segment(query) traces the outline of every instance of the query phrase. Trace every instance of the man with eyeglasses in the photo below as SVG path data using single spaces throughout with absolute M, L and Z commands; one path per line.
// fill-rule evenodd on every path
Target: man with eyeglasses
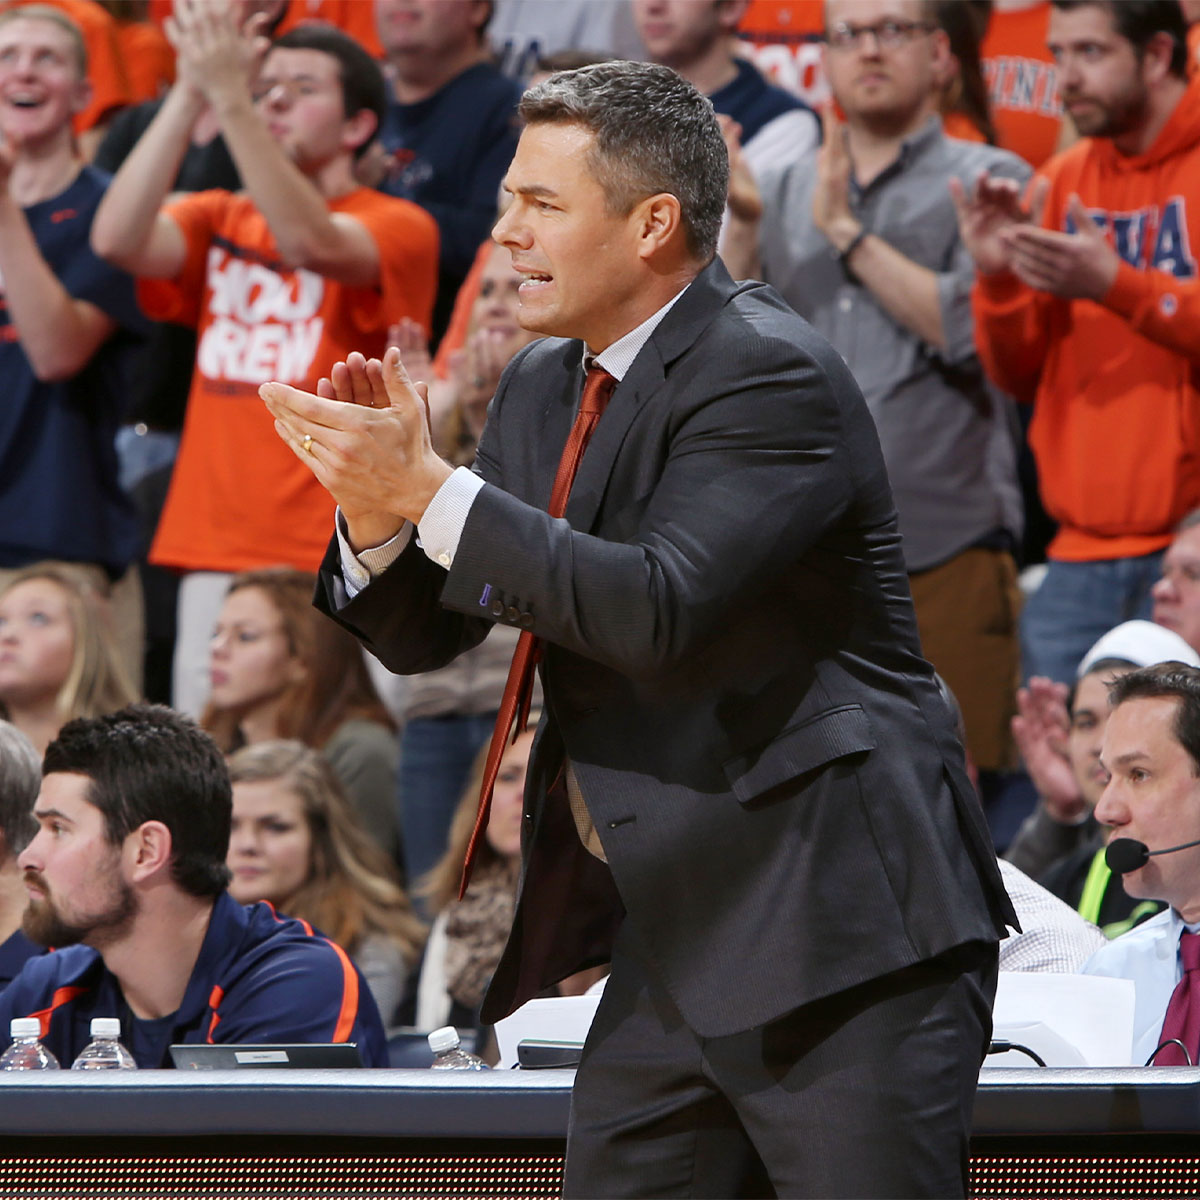
M 938 114 L 940 87 L 950 63 L 949 39 L 932 21 L 933 6 L 916 0 L 830 0 L 826 7 L 825 71 L 844 122 L 830 108 L 824 115 L 824 144 L 794 164 L 763 175 L 760 186 L 736 166 L 724 255 L 734 277 L 761 277 L 828 338 L 852 368 L 878 427 L 896 502 L 923 649 L 963 706 L 969 749 L 982 772 L 1004 771 L 1012 758 L 1010 731 L 1018 669 L 1016 570 L 1012 553 L 1023 523 L 1016 477 L 1011 403 L 988 385 L 976 353 L 969 297 L 974 267 L 957 234 L 948 182 L 953 177 L 972 178 L 981 171 L 1023 182 L 1029 167 L 1007 152 L 945 137 Z
M 434 219 L 414 204 L 359 186 L 354 169 L 382 122 L 387 97 L 380 67 L 356 41 L 329 25 L 297 27 L 268 46 L 256 17 L 241 28 L 233 0 L 177 0 L 171 27 L 179 58 L 179 80 L 117 175 L 92 227 L 93 246 L 100 255 L 142 277 L 138 296 L 150 316 L 198 326 L 198 347 L 180 449 L 149 560 L 181 572 L 174 678 L 175 706 L 195 714 L 207 698 L 207 640 L 232 572 L 281 563 L 310 571 L 319 562 L 334 507 L 327 493 L 279 442 L 256 394 L 258 384 L 282 376 L 310 388 L 353 348 L 384 352 L 388 326 L 406 316 L 429 328 L 437 278 L 437 231 Z M 204 191 L 166 202 L 179 164 L 205 108 L 212 110 L 242 180 L 244 192 Z

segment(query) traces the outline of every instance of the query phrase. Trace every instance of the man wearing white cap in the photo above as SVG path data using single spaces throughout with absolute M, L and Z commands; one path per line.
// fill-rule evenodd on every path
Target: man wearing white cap
M 1130 670 L 1172 660 L 1200 667 L 1200 655 L 1175 632 L 1145 620 L 1123 622 L 1099 639 L 1080 662 L 1073 688 L 1036 678 L 1019 696 L 1019 715 L 1014 721 L 1014 732 L 1040 799 L 1004 856 L 1113 937 L 1157 912 L 1162 904 L 1149 900 L 1138 901 L 1126 894 L 1104 861 L 1105 831 L 1091 815 L 1108 779 L 1098 757 L 1109 712 L 1106 683 Z

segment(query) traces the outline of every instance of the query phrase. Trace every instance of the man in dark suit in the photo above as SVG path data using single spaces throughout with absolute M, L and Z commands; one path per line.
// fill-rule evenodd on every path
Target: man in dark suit
M 503 621 L 538 635 L 546 703 L 527 782 L 523 881 L 512 933 L 483 1010 L 493 1021 L 571 972 L 612 958 L 613 969 L 576 1078 L 566 1180 L 568 1195 L 737 1195 L 747 1161 L 760 1160 L 779 1195 L 962 1195 L 975 1078 L 989 1035 L 998 935 L 1014 920 L 946 708 L 920 654 L 890 491 L 873 424 L 843 361 L 766 286 L 733 283 L 714 255 L 729 166 L 711 106 L 669 69 L 647 64 L 612 63 L 555 76 L 521 101 L 526 127 L 505 184 L 515 199 L 493 232 L 522 274 L 521 324 L 550 336 L 520 352 L 501 379 L 473 472 L 451 472 L 431 451 L 422 406 L 394 351 L 381 363 L 351 356 L 317 398 L 274 383 L 262 389 L 281 433 L 340 501 L 339 533 L 325 564 L 319 600 L 391 668 L 414 673 L 443 663 Z M 591 359 L 619 381 L 585 451 L 562 520 L 546 512 Z

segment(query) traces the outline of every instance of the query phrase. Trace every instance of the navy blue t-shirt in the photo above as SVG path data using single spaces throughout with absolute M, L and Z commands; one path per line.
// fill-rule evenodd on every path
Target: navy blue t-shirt
M 742 127 L 741 140 L 743 144 L 750 141 L 766 124 L 787 112 L 799 109 L 810 111 L 809 106 L 787 91 L 768 82 L 752 64 L 744 59 L 736 58 L 737 76 L 729 83 L 708 96 L 717 113 L 730 116 Z
M 101 564 L 116 578 L 135 557 L 139 531 L 132 501 L 120 490 L 114 441 L 137 347 L 150 325 L 137 307 L 132 276 L 100 260 L 89 247 L 90 225 L 110 177 L 87 166 L 63 193 L 23 210 L 42 255 L 72 297 L 92 303 L 115 320 L 119 327 L 80 373 L 65 382 L 38 381 L 10 322 L 5 294 L 20 288 L 20 280 L 3 280 L 0 290 L 0 375 L 4 392 L 0 415 L 0 567 L 19 567 L 48 557 Z
M 515 113 L 522 91 L 520 84 L 502 74 L 491 64 L 477 64 L 455 77 L 429 98 L 409 105 L 391 101 L 379 136 L 395 163 L 390 175 L 379 186 L 382 191 L 417 203 L 437 220 L 440 235 L 439 286 L 434 319 L 435 330 L 440 333 L 448 319 L 458 288 L 471 266 L 480 245 L 487 240 L 496 218 L 499 186 L 514 155 L 519 134 Z

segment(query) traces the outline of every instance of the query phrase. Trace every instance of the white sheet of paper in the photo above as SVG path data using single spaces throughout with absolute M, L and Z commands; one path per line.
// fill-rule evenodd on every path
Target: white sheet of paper
M 1050 1067 L 1131 1065 L 1134 1006 L 1134 984 L 1129 980 L 1070 974 L 1001 971 L 995 1004 L 993 1037 L 1020 1043 L 1039 1053 Z M 1034 1066 L 1026 1056 L 1011 1052 L 987 1058 L 986 1066 Z M 1039 1045 L 1039 1030 L 1047 1033 Z M 1076 1054 L 1063 1050 L 1063 1042 Z
M 582 996 L 541 998 L 532 1000 L 496 1024 L 495 1029 L 500 1057 L 499 1068 L 511 1068 L 517 1061 L 517 1045 L 523 1040 L 561 1041 L 583 1044 L 600 1000 L 599 994 Z

